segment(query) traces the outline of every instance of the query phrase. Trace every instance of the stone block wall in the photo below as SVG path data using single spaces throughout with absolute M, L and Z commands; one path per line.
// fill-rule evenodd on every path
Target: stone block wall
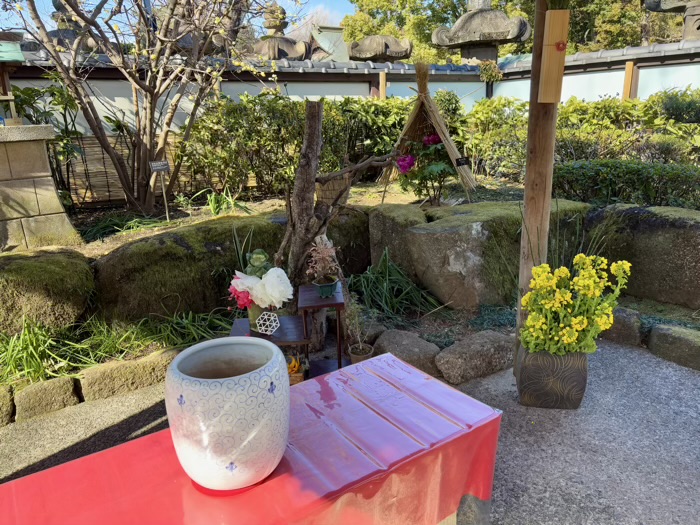
M 51 176 L 46 145 L 46 141 L 54 137 L 54 130 L 50 125 L 32 126 L 0 127 L 0 251 L 24 250 L 54 245 L 75 245 L 80 243 L 80 237 L 71 224 L 60 201 Z

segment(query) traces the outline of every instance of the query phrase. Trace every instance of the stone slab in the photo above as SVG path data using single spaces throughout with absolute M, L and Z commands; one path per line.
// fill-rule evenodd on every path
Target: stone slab
M 28 125 L 26 126 L 0 127 L 0 143 L 31 141 L 39 141 L 52 140 L 56 135 L 52 125 Z
M 601 334 L 603 338 L 616 343 L 637 346 L 641 346 L 642 342 L 642 333 L 641 320 L 639 312 L 627 308 L 619 307 L 614 310 L 614 323 L 612 327 Z
M 12 417 L 14 412 L 14 405 L 12 393 L 12 389 L 8 386 L 0 386 L 0 427 L 8 424 L 12 421 Z
M 65 210 L 61 203 L 52 178 L 50 177 L 46 177 L 42 178 L 36 179 L 34 181 L 39 209 L 41 215 L 52 214 L 63 213 Z
M 436 365 L 446 380 L 453 384 L 459 384 L 473 379 L 487 376 L 508 368 L 512 367 L 516 342 L 515 337 L 488 330 L 469 335 L 441 352 L 436 357 Z
M 15 250 L 28 250 L 24 233 L 22 226 L 21 219 L 12 219 L 14 220 L 0 221 L 0 252 L 7 252 Z
M 45 215 L 22 219 L 22 223 L 28 248 L 30 249 L 48 246 L 74 246 L 82 243 L 81 238 L 70 222 L 65 213 L 50 215 Z
M 7 180 L 11 179 L 11 174 L 9 162 L 6 149 L 4 144 L 0 144 L 0 181 Z
M 662 358 L 673 362 L 685 367 L 700 371 L 700 331 L 676 326 L 666 325 L 655 325 L 652 329 L 648 345 L 649 350 L 654 354 Z
M 5 144 L 6 149 L 9 162 L 12 179 L 24 179 L 51 176 L 46 143 L 42 141 L 32 141 L 30 142 L 14 142 Z
M 61 377 L 34 383 L 15 393 L 16 421 L 23 421 L 47 413 L 62 409 L 66 407 L 78 404 L 80 401 L 75 391 L 75 383 L 73 378 L 69 377 Z
M 35 216 L 39 214 L 39 209 L 33 180 L 8 180 L 0 183 L 0 220 L 14 219 L 18 218 Z
M 140 359 L 129 361 L 117 361 L 95 366 L 84 371 L 80 381 L 80 386 L 83 398 L 87 401 L 102 399 L 147 387 L 164 381 L 167 368 L 178 352 L 174 350 L 155 353 Z

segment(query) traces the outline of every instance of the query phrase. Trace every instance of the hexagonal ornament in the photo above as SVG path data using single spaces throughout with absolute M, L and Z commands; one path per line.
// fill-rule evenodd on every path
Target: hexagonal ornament
M 266 335 L 271 335 L 279 328 L 280 324 L 279 318 L 276 313 L 268 312 L 264 312 L 257 318 L 256 325 L 259 332 Z

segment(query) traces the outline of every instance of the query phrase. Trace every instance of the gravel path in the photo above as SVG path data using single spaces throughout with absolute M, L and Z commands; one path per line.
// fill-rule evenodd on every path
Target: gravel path
M 588 389 L 582 407 L 577 411 L 544 410 L 521 407 L 516 400 L 514 379 L 510 370 L 462 385 L 460 390 L 504 411 L 494 487 L 492 523 L 502 525 L 690 525 L 700 523 L 700 373 L 656 358 L 644 350 L 628 348 L 602 342 L 599 353 L 591 357 Z M 35 472 L 120 443 L 166 426 L 162 384 L 125 395 L 75 406 L 52 414 L 0 428 L 0 483 Z
M 688 525 L 700 523 L 700 373 L 657 358 L 646 351 L 601 342 L 598 353 L 590 357 L 588 388 L 581 408 L 576 411 L 545 410 L 523 407 L 517 403 L 515 381 L 510 370 L 462 385 L 459 389 L 488 404 L 504 411 L 493 494 L 492 523 L 506 525 Z

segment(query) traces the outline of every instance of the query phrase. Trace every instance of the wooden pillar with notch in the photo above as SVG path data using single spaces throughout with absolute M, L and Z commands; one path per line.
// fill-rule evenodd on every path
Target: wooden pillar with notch
M 517 334 L 526 316 L 520 305 L 520 299 L 528 290 L 533 267 L 547 261 L 551 206 L 552 183 L 558 106 L 561 97 L 569 23 L 569 10 L 548 10 L 548 0 L 536 0 L 533 53 L 532 63 L 527 153 L 524 198 L 523 225 L 521 236 L 518 301 Z M 519 336 L 516 350 L 514 374 L 519 382 L 518 354 L 519 350 Z
M 639 68 L 635 61 L 627 61 L 625 67 L 625 71 L 624 84 L 622 94 L 622 100 L 634 99 L 638 97 L 639 75 Z
M 387 97 L 387 72 L 379 72 L 379 96 L 380 100 L 385 100 Z

